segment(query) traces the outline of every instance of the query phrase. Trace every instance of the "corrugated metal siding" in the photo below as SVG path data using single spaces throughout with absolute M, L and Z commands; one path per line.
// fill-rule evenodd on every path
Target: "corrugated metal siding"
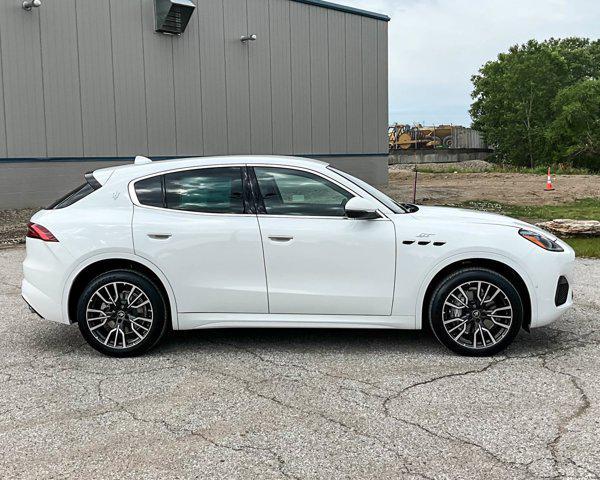
M 377 28 L 378 32 L 377 57 L 377 80 L 378 84 L 377 88 L 378 110 L 378 144 L 380 153 L 387 153 L 389 150 L 388 127 L 389 122 L 388 111 L 388 22 L 378 22 Z
M 0 157 L 2 156 L 6 157 L 8 153 L 7 154 L 6 135 L 6 128 L 4 108 L 4 89 L 2 60 L 2 47 L 1 34 L 0 37 Z
M 83 144 L 84 154 L 88 156 L 117 156 L 117 134 L 113 66 L 113 51 L 112 44 L 110 3 L 106 1 L 90 0 L 77 0 L 76 4 L 79 66 L 81 97 Z M 86 40 L 90 37 L 95 39 L 94 43 Z
M 290 6 L 291 36 L 291 54 L 292 102 L 293 124 L 292 128 L 293 146 L 293 153 L 310 152 L 312 148 L 311 102 L 310 24 L 310 7 L 302 4 L 292 2 Z
M 363 106 L 363 147 L 364 151 L 375 152 L 379 150 L 378 140 L 378 124 L 377 107 L 378 103 L 377 94 L 377 40 L 378 36 L 377 29 L 377 25 L 378 21 L 368 18 L 362 17 L 362 82 L 363 92 L 362 96 Z
M 271 83 L 273 152 L 284 154 L 291 154 L 293 150 L 292 86 L 291 45 L 290 2 L 286 0 L 269 0 L 270 46 L 270 53 Z
M 227 105 L 227 95 L 225 83 L 225 45 L 223 0 L 205 0 L 201 9 L 197 9 L 194 15 L 199 24 L 199 42 L 202 92 L 204 152 L 205 155 L 223 154 L 228 152 Z
M 146 102 L 146 88 L 145 67 L 142 20 L 142 2 L 135 0 L 110 0 L 114 80 L 114 93 L 116 109 L 117 143 L 118 156 L 147 155 L 149 151 L 148 140 L 148 120 Z M 85 41 L 96 41 L 92 37 Z M 169 37 L 164 40 L 170 41 Z
M 329 68 L 329 119 L 330 149 L 331 153 L 345 153 L 347 150 L 347 133 L 346 118 L 347 114 L 346 83 L 346 31 L 345 27 L 346 21 L 345 14 L 331 10 L 328 14 L 328 46 Z
M 348 153 L 359 153 L 364 152 L 363 147 L 363 101 L 362 97 L 363 93 L 362 66 L 362 21 L 361 17 L 353 16 L 346 16 L 346 76 L 347 80 L 346 89 L 346 100 L 347 110 L 346 114 L 347 134 L 347 149 Z
M 17 2 L 0 1 L 0 32 L 2 47 L 5 119 L 10 120 L 6 122 L 6 144 L 8 157 L 24 157 L 47 156 L 44 98 L 40 36 L 40 15 L 26 15 Z
M 174 90 L 173 44 L 173 37 L 155 34 L 152 28 L 146 28 L 154 23 L 154 9 L 153 2 L 142 1 L 142 31 L 144 62 L 148 136 L 148 147 L 150 156 L 158 156 L 169 155 L 176 151 L 175 95 Z
M 312 138 L 312 145 L 311 152 L 330 153 L 329 84 L 328 27 L 328 12 L 310 6 L 309 24 L 310 39 L 309 43 L 310 59 L 311 116 Z
M 250 133 L 251 137 L 250 148 L 251 153 L 258 154 L 273 154 L 273 139 L 271 81 L 272 76 L 271 69 L 271 62 L 270 13 L 269 0 L 253 0 L 248 2 L 248 24 L 247 31 L 257 35 L 263 44 L 263 48 L 253 48 L 254 44 L 246 45 L 248 52 L 250 99 Z
M 177 38 L 154 33 L 153 0 L 53 0 L 30 12 L 22 11 L 19 1 L 0 1 L 0 156 L 10 158 L 37 157 L 125 157 L 140 154 L 162 156 L 249 153 L 319 154 L 336 153 L 384 153 L 387 146 L 387 22 L 348 13 L 286 0 L 201 0 L 185 34 Z M 255 33 L 259 39 L 242 45 L 240 35 Z
M 203 113 L 202 82 L 199 43 L 199 24 L 196 16 L 188 24 L 185 34 L 172 42 L 173 58 L 174 95 L 177 155 L 183 156 L 204 155 Z
M 465 127 L 455 126 L 452 130 L 452 149 L 463 149 L 467 148 L 472 149 L 483 149 L 487 147 L 482 135 L 481 132 Z
M 83 156 L 83 143 L 77 28 L 75 0 L 64 0 L 50 4 L 51 8 L 39 9 L 41 39 L 42 66 L 46 128 L 47 156 L 52 157 L 60 155 L 71 156 Z

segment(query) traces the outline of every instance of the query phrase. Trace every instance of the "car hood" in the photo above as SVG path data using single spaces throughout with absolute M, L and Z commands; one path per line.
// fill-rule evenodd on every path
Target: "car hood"
M 419 206 L 419 210 L 411 215 L 417 220 L 424 221 L 432 221 L 436 223 L 467 224 L 496 225 L 517 228 L 525 228 L 542 233 L 555 240 L 555 236 L 544 230 L 522 221 L 505 216 L 497 214 L 466 209 L 447 207 L 423 206 Z

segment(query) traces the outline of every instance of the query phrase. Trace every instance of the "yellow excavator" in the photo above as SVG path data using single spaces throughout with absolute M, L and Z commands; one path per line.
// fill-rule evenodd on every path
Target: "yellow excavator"
M 453 125 L 425 126 L 418 124 L 413 126 L 409 125 L 395 124 L 390 126 L 388 131 L 389 145 L 390 150 L 394 150 L 449 148 L 453 148 Z

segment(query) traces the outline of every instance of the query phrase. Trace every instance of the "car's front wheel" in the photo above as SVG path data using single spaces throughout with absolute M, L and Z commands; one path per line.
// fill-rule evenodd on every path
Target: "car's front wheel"
M 151 349 L 163 336 L 167 328 L 167 307 L 162 294 L 155 284 L 148 278 L 136 272 L 127 270 L 116 270 L 101 274 L 90 282 L 84 289 L 78 302 L 77 311 L 77 318 L 80 330 L 84 338 L 94 349 L 111 356 L 121 357 L 138 355 Z
M 496 272 L 482 268 L 466 268 L 453 273 L 441 281 L 434 290 L 429 306 L 429 319 L 432 330 L 439 341 L 452 350 L 462 355 L 479 356 L 492 355 L 504 349 L 514 340 L 522 325 L 524 312 L 522 300 L 517 289 L 508 279 Z

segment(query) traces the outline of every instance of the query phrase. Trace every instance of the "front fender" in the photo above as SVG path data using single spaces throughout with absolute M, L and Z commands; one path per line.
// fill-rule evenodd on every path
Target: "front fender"
M 428 288 L 435 276 L 448 266 L 463 261 L 481 259 L 499 262 L 511 268 L 523 279 L 530 296 L 532 318 L 537 318 L 537 306 L 535 285 L 524 264 L 520 259 L 504 251 L 484 247 L 474 248 L 472 246 L 445 252 L 436 249 L 445 247 L 416 247 L 411 250 L 409 255 L 406 251 L 399 255 L 398 274 L 395 289 L 393 315 L 413 315 L 415 320 L 414 328 L 419 330 L 422 326 L 422 314 L 425 297 Z

